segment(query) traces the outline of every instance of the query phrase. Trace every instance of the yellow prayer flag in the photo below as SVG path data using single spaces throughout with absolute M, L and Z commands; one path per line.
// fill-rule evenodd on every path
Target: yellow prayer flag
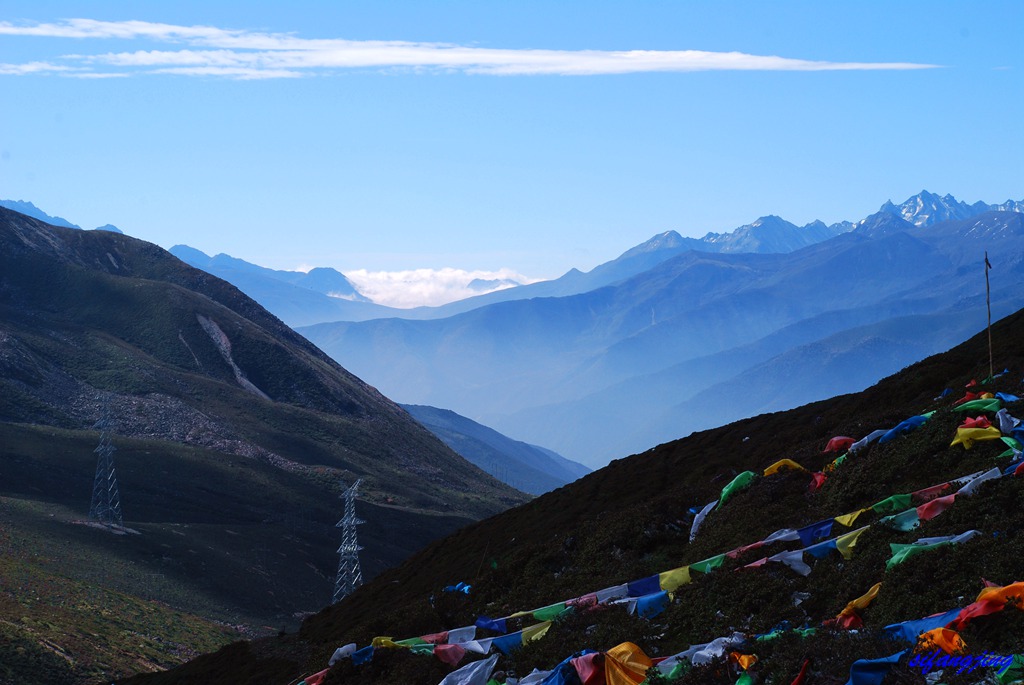
M 961 427 L 957 429 L 957 434 L 950 446 L 962 444 L 965 449 L 970 449 L 976 441 L 995 440 L 1002 438 L 1002 434 L 998 428 L 991 426 L 986 428 L 967 428 Z
M 860 514 L 870 510 L 870 508 L 866 509 L 863 509 L 843 515 L 835 517 L 835 521 L 848 528 L 852 526 Z
M 647 670 L 654 664 L 636 644 L 625 642 L 610 649 L 606 652 L 605 665 L 605 681 L 607 685 L 638 685 L 645 680 Z
M 782 459 L 770 465 L 764 472 L 764 476 L 769 476 L 774 474 L 783 469 L 791 469 L 801 471 L 808 471 L 804 467 L 792 460 L 788 459 Z
M 522 643 L 525 644 L 542 638 L 547 633 L 551 626 L 552 622 L 550 620 L 522 629 Z
M 836 548 L 846 560 L 852 558 L 853 549 L 858 539 L 868 528 L 868 526 L 864 527 L 836 538 Z
M 402 645 L 394 642 L 392 637 L 374 637 L 371 644 L 375 648 L 409 648 L 405 645 Z
M 668 571 L 659 574 L 659 584 L 661 589 L 670 592 L 675 590 L 682 585 L 689 584 L 691 581 L 689 566 L 685 566 Z
M 878 595 L 882 583 L 880 582 L 874 585 L 863 595 L 849 602 L 839 615 L 840 617 L 849 615 L 855 612 L 867 608 Z

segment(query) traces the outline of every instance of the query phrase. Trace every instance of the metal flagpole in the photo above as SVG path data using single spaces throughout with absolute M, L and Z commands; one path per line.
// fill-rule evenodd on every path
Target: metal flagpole
M 991 308 L 990 295 L 989 272 L 992 267 L 988 259 L 986 250 L 984 259 L 985 267 L 986 289 L 986 295 L 988 319 L 988 338 L 989 356 L 990 368 L 989 379 L 993 378 L 994 373 L 993 364 L 993 354 L 991 330 Z

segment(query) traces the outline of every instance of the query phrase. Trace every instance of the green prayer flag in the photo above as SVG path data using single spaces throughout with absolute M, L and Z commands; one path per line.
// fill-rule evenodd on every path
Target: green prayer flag
M 988 398 L 986 399 L 979 399 L 968 401 L 953 408 L 954 411 L 965 413 L 968 412 L 997 412 L 1002 406 L 1002 401 L 997 398 Z
M 687 661 L 681 661 L 675 665 L 668 676 L 669 680 L 674 680 L 683 676 L 690 670 L 690 663 Z
M 743 489 L 748 486 L 758 475 L 752 471 L 746 471 L 737 475 L 730 483 L 725 486 L 721 492 L 720 498 L 718 506 L 719 508 L 738 491 Z
M 1002 685 L 1009 685 L 1024 681 L 1024 654 L 1017 654 L 1012 656 L 1012 661 L 1008 667 L 1002 668 L 997 672 L 997 680 Z
M 713 570 L 719 568 L 724 562 L 726 556 L 724 553 L 716 556 L 690 565 L 690 569 L 698 571 L 705 574 L 709 573 Z
M 765 642 L 775 640 L 783 634 L 783 630 L 775 630 L 767 634 L 759 635 L 755 637 L 755 641 L 761 642 Z
M 431 644 L 419 637 L 410 638 L 397 641 L 394 643 L 402 646 L 411 648 L 415 646 Z
M 911 557 L 921 552 L 933 550 L 939 547 L 950 544 L 949 540 L 928 545 L 902 544 L 890 543 L 891 551 L 893 555 L 886 563 L 887 570 L 901 563 Z
M 532 616 L 539 621 L 548 621 L 556 618 L 573 610 L 563 602 L 558 604 L 548 606 L 537 610 L 533 612 Z
M 877 513 L 894 513 L 901 512 L 907 509 L 911 506 L 911 494 L 900 494 L 891 496 L 873 505 L 871 509 Z

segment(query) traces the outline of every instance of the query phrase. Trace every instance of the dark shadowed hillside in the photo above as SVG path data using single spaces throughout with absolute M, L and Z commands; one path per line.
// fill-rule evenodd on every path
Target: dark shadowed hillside
M 97 658 L 98 644 L 127 629 L 160 638 L 154 627 L 120 619 L 86 629 L 78 620 L 95 619 L 88 611 L 71 612 L 66 598 L 53 595 L 67 581 L 122 595 L 153 608 L 172 608 L 249 631 L 264 632 L 297 625 L 302 615 L 330 602 L 337 559 L 342 484 L 363 478 L 361 506 L 364 575 L 371 578 L 434 539 L 526 499 L 465 461 L 378 392 L 349 373 L 230 284 L 188 266 L 157 246 L 115 233 L 58 228 L 0 208 L 0 515 L 9 534 L 2 540 L 5 571 L 26 580 L 0 589 L 13 621 L 4 624 L 0 663 L 11 649 L 59 652 L 59 661 L 77 677 L 169 665 L 212 645 L 207 637 L 138 662 L 125 654 Z M 77 524 L 89 511 L 99 434 L 92 426 L 108 409 L 112 418 L 116 468 L 126 526 L 140 534 L 120 536 Z M 211 624 L 215 640 L 224 641 L 223 629 Z
M 809 683 L 844 683 L 855 659 L 889 656 L 909 646 L 884 636 L 882 627 L 966 606 L 989 582 L 1001 587 L 1024 579 L 1019 553 L 1024 512 L 1024 478 L 1008 475 L 957 498 L 947 511 L 904 532 L 881 523 L 882 515 L 902 511 L 917 491 L 1012 463 L 1003 440 L 977 442 L 970 451 L 951 443 L 964 419 L 985 411 L 957 412 L 954 406 L 971 380 L 988 375 L 986 336 L 981 333 L 947 353 L 925 359 L 866 390 L 706 431 L 615 462 L 576 482 L 440 540 L 337 605 L 306 620 L 298 637 L 236 645 L 168 673 L 129 681 L 151 685 L 203 682 L 215 674 L 225 683 L 283 683 L 323 668 L 334 649 L 351 641 L 364 648 L 375 637 L 410 638 L 472 625 L 477 616 L 499 617 L 550 605 L 689 564 L 691 583 L 680 586 L 665 611 L 648 620 L 628 615 L 623 607 L 571 612 L 556 619 L 544 637 L 501 659 L 498 667 L 521 677 L 535 667 L 546 670 L 583 648 L 604 650 L 629 640 L 653 656 L 666 656 L 738 631 L 750 637 L 739 651 L 760 657 L 751 673 L 767 682 L 791 683 L 807 657 Z M 737 550 L 780 529 L 796 529 L 866 508 L 856 526 L 868 525 L 848 560 L 837 554 L 802 557 L 812 566 L 804 576 L 781 563 L 733 571 L 768 554 L 804 546 L 802 541 L 760 549 Z M 935 412 L 923 425 L 845 457 L 818 490 L 809 489 L 810 475 L 795 471 L 759 477 L 709 516 L 693 542 L 688 539 L 694 509 L 718 499 L 724 487 L 743 471 L 760 472 L 784 457 L 819 473 L 839 455 L 822 451 L 833 436 L 863 437 L 926 412 Z M 345 658 L 327 674 L 326 683 L 438 683 L 451 669 L 433 656 L 382 647 L 361 667 Z M 1024 404 L 1011 394 L 1024 390 L 1024 312 L 1018 312 L 994 326 L 996 368 L 1009 371 L 971 390 L 1004 392 L 1011 416 L 1024 414 Z M 1010 605 L 1002 612 L 974 619 L 959 631 L 972 653 L 1011 654 L 1024 650 L 1024 614 Z M 972 540 L 919 554 L 893 566 L 891 544 L 906 544 L 925 537 L 954 535 L 979 530 Z M 860 612 L 865 627 L 856 633 L 822 625 L 880 581 L 878 597 Z M 737 671 L 720 659 L 679 678 L 679 683 L 734 683 Z M 888 683 L 924 683 L 904 654 Z M 470 595 L 443 593 L 442 588 L 459 580 L 473 584 Z M 777 640 L 752 638 L 789 627 L 816 629 L 807 634 L 782 632 Z M 722 568 L 699 572 L 697 561 L 714 559 Z M 947 673 L 948 683 L 977 682 Z M 719 394 L 712 400 L 727 405 L 733 397 Z M 854 529 L 835 525 L 832 536 Z M 735 558 L 715 556 L 736 549 Z M 522 626 L 540 620 L 525 616 Z

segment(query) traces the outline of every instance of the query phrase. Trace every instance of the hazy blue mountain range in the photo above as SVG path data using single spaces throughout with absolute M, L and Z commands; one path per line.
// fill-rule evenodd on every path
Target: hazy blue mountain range
M 52 225 L 69 228 L 80 229 L 81 227 L 68 221 L 61 217 L 49 215 L 37 207 L 32 202 L 17 200 L 0 200 L 0 206 L 40 220 Z M 99 230 L 117 233 L 124 233 L 120 229 L 110 223 L 96 228 L 95 230 Z
M 687 251 L 773 253 L 787 252 L 816 243 L 852 229 L 854 224 L 843 222 L 827 226 L 820 221 L 798 227 L 778 217 L 767 216 L 727 233 L 709 233 L 700 239 L 684 238 L 674 231 L 662 233 L 585 273 L 573 268 L 558 279 L 522 285 L 510 280 L 476 280 L 470 283 L 470 289 L 485 290 L 504 285 L 502 289 L 439 306 L 398 309 L 379 305 L 367 306 L 337 300 L 338 296 L 358 302 L 370 303 L 345 279 L 346 285 L 333 288 L 315 287 L 297 277 L 303 273 L 271 270 L 223 254 L 212 257 L 185 245 L 173 246 L 170 251 L 184 261 L 229 281 L 254 298 L 291 326 L 300 326 L 332 321 L 360 321 L 377 318 L 401 318 L 415 320 L 443 318 L 494 303 L 543 297 L 559 297 L 578 294 L 616 283 L 641 273 L 670 258 Z M 307 287 L 322 295 L 333 295 L 330 299 L 278 285 L 277 281 Z M 343 275 L 332 269 L 313 269 L 330 272 L 344 280 Z
M 170 248 L 171 253 L 188 264 L 205 271 L 233 284 L 292 327 L 328 320 L 362 320 L 393 315 L 399 311 L 373 303 L 361 294 L 343 274 L 331 268 L 315 268 L 308 272 L 275 270 L 259 266 L 225 254 L 219 254 L 212 257 L 198 250 L 185 245 L 178 245 Z
M 1007 203 L 1014 211 L 985 210 L 968 218 L 929 223 L 937 213 L 924 192 L 902 206 L 920 208 L 920 213 L 882 210 L 834 237 L 789 253 L 758 254 L 685 251 L 624 280 L 580 294 L 496 303 L 443 319 L 427 321 L 391 320 L 326 324 L 302 328 L 302 333 L 400 401 L 446 406 L 518 439 L 544 445 L 594 467 L 612 458 L 726 420 L 854 390 L 965 337 L 984 326 L 982 256 L 987 249 L 994 268 L 993 304 L 998 314 L 1024 306 L 1024 290 L 1020 289 L 1024 240 L 1020 203 Z M 721 392 L 754 381 L 747 373 L 785 383 L 781 390 L 734 397 Z M 677 242 L 668 234 L 659 238 L 669 251 Z M 705 415 L 690 409 L 703 400 L 709 407 Z M 792 365 L 806 359 L 806 370 L 797 374 Z M 686 411 L 672 409 L 692 400 Z
M 496 478 L 524 492 L 539 495 L 571 482 L 589 473 L 591 469 L 565 458 L 550 450 L 511 439 L 496 431 L 449 410 L 420 405 L 400 405 L 415 419 L 463 457 Z
M 399 309 L 371 303 L 343 274 L 332 268 L 318 267 L 307 273 L 268 269 L 225 254 L 211 256 L 185 245 L 173 246 L 170 251 L 184 261 L 230 282 L 293 327 L 336 321 L 361 321 L 379 318 L 402 318 L 416 320 L 443 318 L 494 303 L 542 297 L 560 297 L 583 293 L 620 282 L 643 272 L 666 260 L 690 250 L 717 253 L 787 253 L 853 230 L 856 224 L 846 221 L 828 225 L 816 220 L 801 228 L 776 216 L 766 216 L 728 232 L 710 232 L 701 238 L 686 238 L 673 231 L 664 232 L 587 272 L 572 269 L 556 279 L 521 286 L 513 281 L 477 280 L 470 284 L 471 289 L 484 290 L 505 285 L 502 289 L 440 306 Z M 925 225 L 952 218 L 967 218 L 985 211 L 1024 211 L 1024 203 L 1011 200 L 998 205 L 979 202 L 968 205 L 948 195 L 943 197 L 924 191 L 898 206 L 887 200 L 879 212 L 892 214 L 916 225 Z M 0 205 L 55 225 L 80 228 L 62 218 L 48 215 L 30 202 L 0 200 Z M 108 224 L 95 229 L 122 232 L 116 227 Z
M 1024 211 L 1024 201 L 1009 201 L 996 205 L 979 202 L 969 205 L 948 194 L 941 197 L 925 190 L 897 206 L 888 200 L 879 211 L 894 214 L 916 226 L 926 226 L 943 221 L 951 220 L 966 219 L 988 211 L 1001 211 L 1020 212 Z
M 768 216 L 726 233 L 710 233 L 699 239 L 683 237 L 675 231 L 664 232 L 628 250 L 615 259 L 600 265 L 586 273 L 574 268 L 559 278 L 493 292 L 432 308 L 408 311 L 399 316 L 412 319 L 443 318 L 495 303 L 544 297 L 561 297 L 579 294 L 617 283 L 642 273 L 675 256 L 691 250 L 717 253 L 726 252 L 775 253 L 787 252 L 816 243 L 852 229 L 854 225 L 847 222 L 826 226 L 821 222 L 815 222 L 800 228 L 775 216 Z
M 203 270 L 215 270 L 234 271 L 257 275 L 295 285 L 337 298 L 360 302 L 369 302 L 343 274 L 332 268 L 317 267 L 307 272 L 268 269 L 222 253 L 211 257 L 200 251 L 184 245 L 173 246 L 169 251 L 183 261 Z
M 378 318 L 400 318 L 418 320 L 443 318 L 495 303 L 544 297 L 561 297 L 583 293 L 620 282 L 649 270 L 661 262 L 691 250 L 715 253 L 788 253 L 854 230 L 855 224 L 848 221 L 827 225 L 818 220 L 799 227 L 777 216 L 766 216 L 728 232 L 710 232 L 701 238 L 687 238 L 674 231 L 664 232 L 587 272 L 572 269 L 557 279 L 518 286 L 514 282 L 478 281 L 470 285 L 485 289 L 499 285 L 513 286 L 439 306 L 398 309 L 378 305 L 364 306 L 299 292 L 256 278 L 257 274 L 290 284 L 299 272 L 273 271 L 224 255 L 212 258 L 187 246 L 176 246 L 170 250 L 187 262 L 233 283 L 292 326 L 301 326 L 333 321 L 360 321 Z M 924 191 L 898 206 L 887 201 L 880 211 L 894 214 L 917 225 L 953 218 L 968 218 L 984 211 L 1023 211 L 1022 203 L 1008 201 L 997 206 L 979 202 L 967 206 L 948 195 L 943 198 Z M 311 288 L 322 294 L 330 293 L 361 301 L 351 293 L 358 292 L 349 284 L 332 290 Z M 342 278 L 341 273 L 327 269 Z
M 80 229 L 81 227 L 68 221 L 61 217 L 49 215 L 37 207 L 32 202 L 17 200 L 0 200 L 0 206 L 43 221 L 52 225 L 65 227 L 69 228 Z

